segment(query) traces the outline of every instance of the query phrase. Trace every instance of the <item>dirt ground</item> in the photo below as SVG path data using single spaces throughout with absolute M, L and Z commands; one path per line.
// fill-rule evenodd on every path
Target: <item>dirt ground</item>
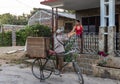
M 17 46 L 15 47 L 0 47 L 0 65 L 5 64 L 7 64 L 14 61 L 18 61 L 24 58 L 25 54 L 25 51 L 23 50 L 24 48 L 24 46 Z M 14 53 L 10 52 L 12 51 L 16 51 Z
M 0 78 L 0 84 L 78 84 L 78 80 L 75 75 L 75 74 L 70 73 L 66 73 L 62 74 L 62 77 L 57 76 L 53 74 L 50 78 L 43 82 L 40 82 L 40 80 L 36 79 L 33 75 L 31 71 L 31 66 L 24 64 L 23 65 L 23 60 L 26 59 L 25 56 L 25 51 L 21 50 L 25 47 L 23 46 L 20 46 L 16 47 L 1 47 L 0 50 L 0 75 L 1 73 Z M 120 84 L 120 81 L 117 80 L 105 79 L 94 77 L 83 75 L 85 83 L 83 84 Z M 12 53 L 6 54 L 11 51 L 17 51 L 14 53 Z

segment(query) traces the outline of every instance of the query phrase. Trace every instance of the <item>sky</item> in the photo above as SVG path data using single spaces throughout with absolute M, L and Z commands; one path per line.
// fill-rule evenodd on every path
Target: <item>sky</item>
M 29 14 L 32 9 L 35 8 L 43 8 L 50 9 L 50 7 L 43 5 L 40 4 L 41 1 L 45 1 L 43 0 L 0 0 L 0 14 L 9 13 L 15 15 L 22 15 L 24 13 L 25 14 Z

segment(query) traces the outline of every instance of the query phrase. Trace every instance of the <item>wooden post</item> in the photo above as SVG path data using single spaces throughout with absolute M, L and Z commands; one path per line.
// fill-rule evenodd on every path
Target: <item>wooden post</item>
M 60 71 L 63 65 L 64 60 L 63 56 L 57 56 L 57 61 L 56 59 L 57 67 Z M 59 29 L 58 28 L 58 16 L 59 18 L 58 12 L 58 8 L 56 8 L 55 13 L 56 13 L 55 16 L 55 23 L 56 21 L 55 26 L 55 30 Z
M 54 26 L 54 8 L 52 8 L 52 48 L 54 51 L 54 31 L 55 33 Z
M 84 39 L 82 34 L 81 41 L 81 53 L 83 53 L 83 49 L 84 47 L 83 43 Z
M 56 24 L 56 31 L 58 28 L 58 8 L 56 8 L 56 13 L 55 17 L 56 21 L 55 20 Z

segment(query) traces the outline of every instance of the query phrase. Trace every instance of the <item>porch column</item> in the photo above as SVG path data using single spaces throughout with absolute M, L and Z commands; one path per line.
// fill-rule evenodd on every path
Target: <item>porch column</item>
M 108 52 L 110 56 L 115 56 L 114 52 L 115 48 L 115 41 L 114 37 L 116 32 L 116 27 L 114 26 L 109 26 L 108 29 Z
M 105 38 L 104 34 L 105 30 L 105 27 L 99 27 L 99 51 L 105 51 Z
M 114 47 L 115 49 L 114 45 L 115 47 L 115 42 L 114 37 L 116 32 L 115 19 L 115 0 L 109 0 L 109 19 L 108 32 L 108 53 L 112 56 L 114 56 L 114 49 L 115 51 Z
M 100 6 L 101 12 L 100 10 L 101 14 L 101 22 L 99 36 L 99 41 L 100 39 L 99 44 L 99 49 L 100 51 L 104 51 L 105 50 L 105 46 L 108 46 L 106 47 L 108 52 L 112 57 L 114 54 L 114 36 L 116 32 L 115 21 L 115 0 L 100 0 Z M 105 40 L 107 40 L 107 43 L 105 43 Z
M 106 25 L 105 13 L 106 11 L 104 4 L 105 0 L 100 0 L 100 22 L 99 35 L 99 51 L 104 51 L 105 49 L 105 36 L 104 36 Z

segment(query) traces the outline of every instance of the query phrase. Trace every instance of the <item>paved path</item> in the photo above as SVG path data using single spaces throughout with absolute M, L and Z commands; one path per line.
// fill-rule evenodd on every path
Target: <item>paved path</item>
M 0 71 L 0 84 L 78 84 L 78 83 L 77 79 L 75 75 L 71 73 L 66 73 L 62 75 L 62 77 L 57 76 L 53 75 L 48 79 L 44 82 L 41 82 L 32 75 L 30 67 L 26 67 L 25 66 L 27 65 L 4 65 L 0 67 L 1 70 L 2 68 L 2 71 Z M 120 84 L 120 81 L 112 80 L 108 79 L 104 79 L 92 77 L 86 76 L 84 75 L 85 84 Z M 24 67 L 26 68 L 20 68 L 23 67 Z

